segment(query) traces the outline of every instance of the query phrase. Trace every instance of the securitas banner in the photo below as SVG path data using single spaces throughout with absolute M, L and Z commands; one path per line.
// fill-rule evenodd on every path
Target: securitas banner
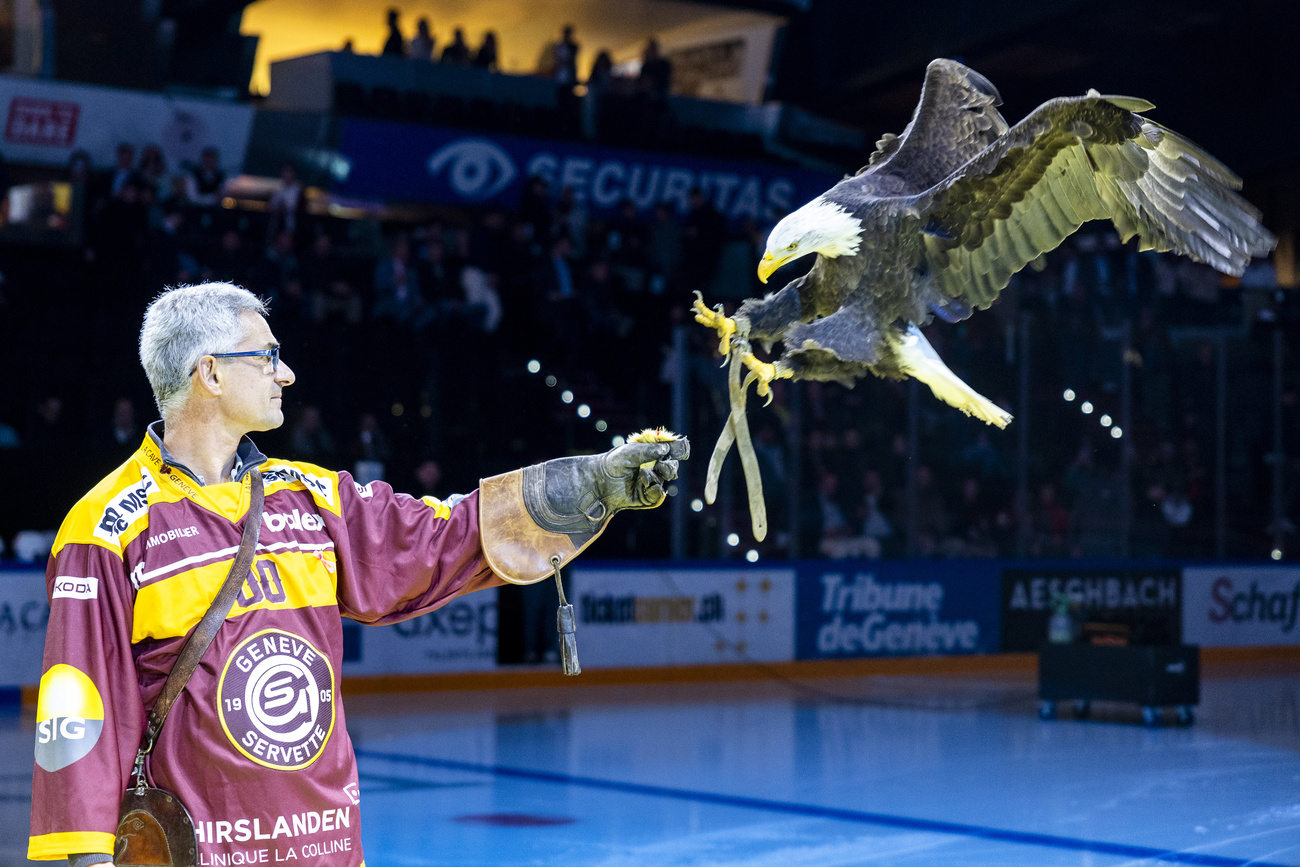
M 942 654 L 972 654 L 998 650 L 997 566 L 963 562 L 960 568 L 947 568 L 928 562 L 882 561 L 834 561 L 804 565 L 800 575 L 797 603 L 797 659 L 812 659 Z
M 687 209 L 690 189 L 698 186 L 728 221 L 749 218 L 762 222 L 801 206 L 841 179 L 833 174 L 753 162 L 723 161 L 671 154 L 602 148 L 578 143 L 473 133 L 465 131 L 377 121 L 348 120 L 342 130 L 331 170 L 335 179 L 334 192 L 348 197 L 463 205 L 516 206 L 528 177 L 539 174 L 548 181 L 553 195 L 568 186 L 593 214 L 612 213 L 625 198 L 644 214 L 663 201 L 681 213 Z
M 1210 647 L 1300 644 L 1300 570 L 1293 567 L 1190 567 L 1183 570 L 1184 597 L 1183 618 L 1183 637 L 1185 642 Z

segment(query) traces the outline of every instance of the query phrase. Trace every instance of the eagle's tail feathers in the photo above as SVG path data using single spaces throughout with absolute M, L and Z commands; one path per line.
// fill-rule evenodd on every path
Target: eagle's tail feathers
M 1012 419 L 1011 415 L 986 398 L 975 391 L 947 367 L 915 325 L 910 325 L 906 333 L 898 338 L 894 347 L 900 362 L 900 367 L 903 372 L 928 385 L 937 398 L 971 416 L 1003 429 Z

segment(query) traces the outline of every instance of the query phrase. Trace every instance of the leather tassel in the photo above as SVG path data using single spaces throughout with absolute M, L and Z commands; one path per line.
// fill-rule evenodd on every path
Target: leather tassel
M 568 676 L 575 676 L 581 673 L 576 646 L 576 619 L 573 606 L 567 602 L 562 581 L 559 556 L 553 556 L 550 561 L 553 568 L 560 603 L 557 613 L 557 628 L 563 673 Z

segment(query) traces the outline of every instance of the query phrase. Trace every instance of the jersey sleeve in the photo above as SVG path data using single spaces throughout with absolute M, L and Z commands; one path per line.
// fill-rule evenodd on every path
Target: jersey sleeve
M 131 645 L 134 594 L 121 554 L 102 545 L 77 542 L 58 547 L 46 570 L 50 609 L 38 700 L 29 859 L 54 861 L 75 853 L 112 853 L 120 804 L 145 724 Z
M 457 596 L 504 583 L 490 570 L 480 543 L 477 493 L 444 501 L 395 493 L 387 483 L 377 481 L 360 487 L 346 471 L 338 474 L 340 530 L 331 533 L 336 545 L 339 607 L 344 615 L 364 623 L 380 625 L 408 619 L 440 607 Z

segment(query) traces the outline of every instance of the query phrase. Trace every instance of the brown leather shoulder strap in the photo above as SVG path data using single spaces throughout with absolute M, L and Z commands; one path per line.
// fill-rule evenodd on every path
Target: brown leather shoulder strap
M 249 573 L 253 561 L 260 530 L 264 500 L 264 486 L 260 469 L 254 468 L 251 472 L 251 499 L 239 548 L 226 580 L 208 610 L 190 635 L 166 681 L 157 701 L 149 713 L 142 752 L 149 753 L 171 708 L 189 680 L 231 609 L 236 596 Z

